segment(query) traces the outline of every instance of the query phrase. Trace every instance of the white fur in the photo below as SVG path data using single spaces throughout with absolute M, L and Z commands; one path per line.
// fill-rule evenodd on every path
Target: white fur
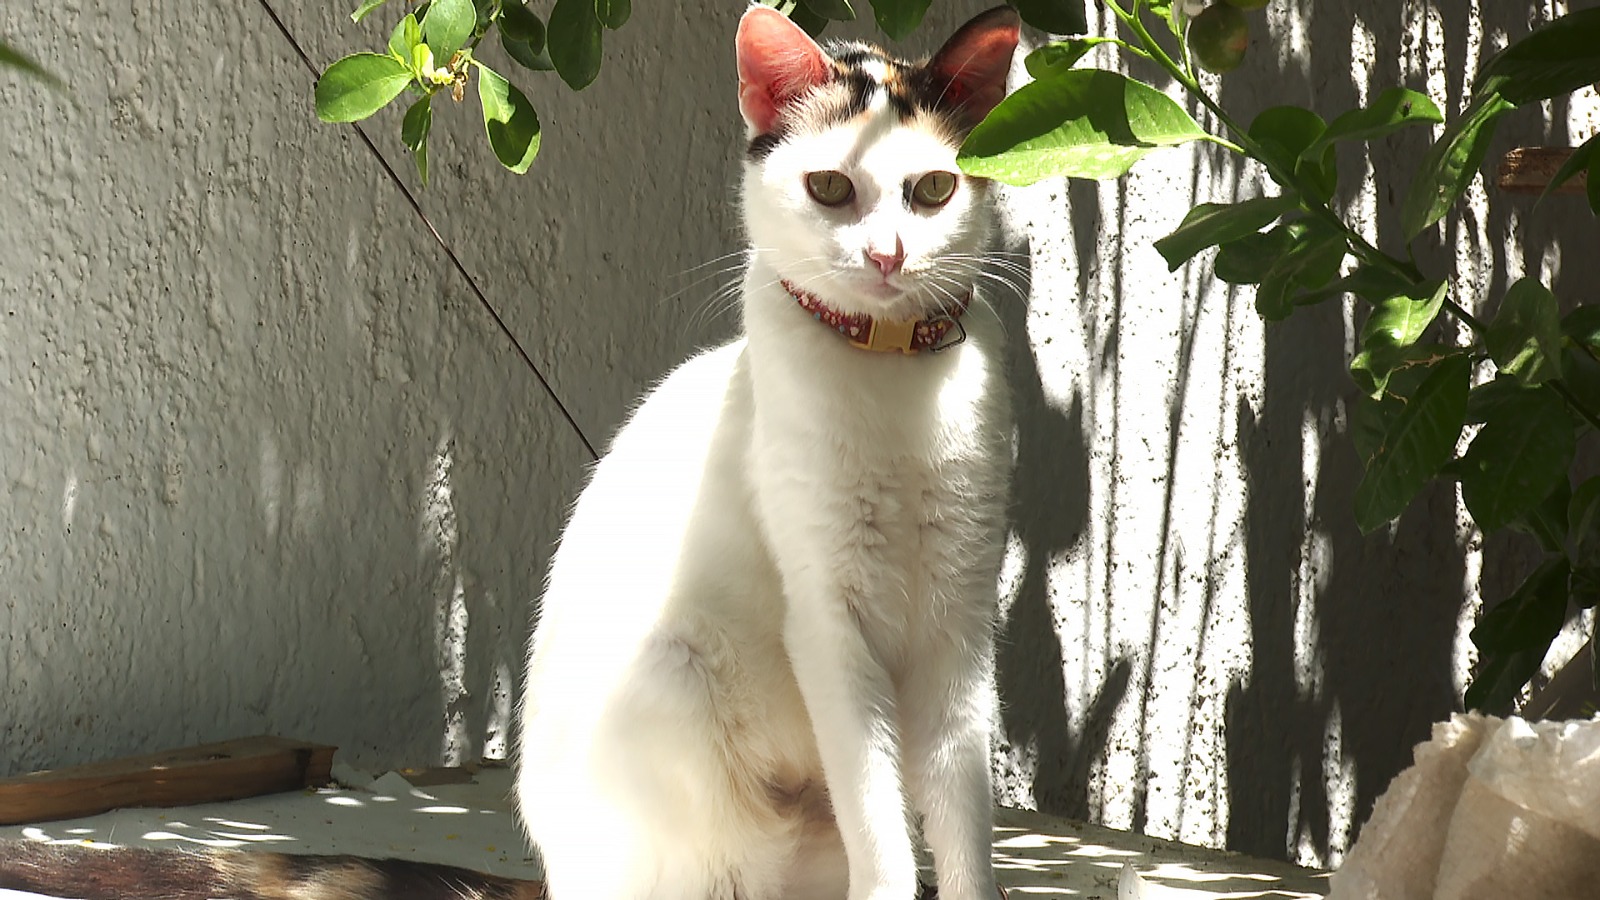
M 743 203 L 754 250 L 743 291 L 746 338 L 690 359 L 656 387 L 620 432 L 576 506 L 551 570 L 529 659 L 517 796 L 527 829 L 542 851 L 554 900 L 911 900 L 915 893 L 912 812 L 921 816 L 943 900 L 992 900 L 997 896 L 990 859 L 991 807 L 988 755 L 992 713 L 992 628 L 1011 455 L 1009 409 L 1000 372 L 1000 325 L 979 297 L 963 321 L 969 339 L 948 351 L 911 357 L 858 350 L 814 320 L 777 284 L 786 276 L 841 309 L 884 315 L 925 312 L 977 280 L 962 259 L 979 255 L 992 227 L 982 185 L 964 183 L 942 211 L 911 211 L 902 203 L 903 180 L 931 170 L 956 171 L 953 148 L 931 134 L 892 125 L 881 109 L 848 126 L 794 136 L 746 171 Z M 804 173 L 841 170 L 855 182 L 860 204 L 844 211 L 820 208 L 805 195 Z M 903 297 L 883 297 L 867 250 L 897 240 L 904 245 Z

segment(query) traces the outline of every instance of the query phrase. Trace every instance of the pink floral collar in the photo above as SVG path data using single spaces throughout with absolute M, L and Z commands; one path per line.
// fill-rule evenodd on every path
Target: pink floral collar
M 816 320 L 836 331 L 854 347 L 877 352 L 897 352 L 912 356 L 921 352 L 938 352 L 965 341 L 966 333 L 959 321 L 970 305 L 971 293 L 958 300 L 953 311 L 929 319 L 901 322 L 878 320 L 863 314 L 846 314 L 831 308 L 813 294 L 798 288 L 785 278 L 781 283 L 787 292 Z M 958 336 L 951 340 L 946 340 L 953 332 Z

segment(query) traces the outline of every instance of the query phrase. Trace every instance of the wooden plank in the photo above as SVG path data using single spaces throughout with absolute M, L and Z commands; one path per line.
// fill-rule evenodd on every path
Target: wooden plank
M 1498 188 L 1509 193 L 1538 194 L 1543 192 L 1560 168 L 1573 155 L 1574 149 L 1569 147 L 1530 147 L 1513 149 L 1505 154 L 1498 169 L 1496 183 Z M 1587 182 L 1584 172 L 1579 172 L 1551 192 L 1557 194 L 1584 194 Z
M 11 825 L 92 815 L 123 807 L 166 807 L 225 801 L 327 784 L 335 748 L 268 736 L 260 736 L 56 770 L 50 770 L 0 780 L 0 824 Z

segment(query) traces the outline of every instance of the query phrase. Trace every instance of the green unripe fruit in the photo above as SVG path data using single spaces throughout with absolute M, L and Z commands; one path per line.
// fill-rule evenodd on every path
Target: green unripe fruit
M 1200 66 L 1211 72 L 1224 73 L 1236 68 L 1244 58 L 1250 39 L 1248 24 L 1244 12 L 1228 3 L 1217 3 L 1204 10 L 1190 21 L 1188 32 L 1188 45 L 1191 53 Z

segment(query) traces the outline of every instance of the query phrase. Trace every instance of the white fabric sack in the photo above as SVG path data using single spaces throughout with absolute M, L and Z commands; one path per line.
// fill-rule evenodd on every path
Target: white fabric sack
M 1413 766 L 1400 774 L 1376 803 L 1372 816 L 1340 869 L 1332 875 L 1330 900 L 1525 900 L 1561 900 L 1600 897 L 1600 721 L 1538 723 L 1468 714 L 1435 725 L 1432 739 L 1417 747 Z

